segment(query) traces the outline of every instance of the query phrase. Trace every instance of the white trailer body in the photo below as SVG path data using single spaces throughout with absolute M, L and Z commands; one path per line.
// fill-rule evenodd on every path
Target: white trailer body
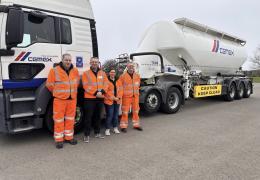
M 203 97 L 220 95 L 225 96 L 226 100 L 230 101 L 234 99 L 240 99 L 243 97 L 249 97 L 252 92 L 252 83 L 250 79 L 241 74 L 240 68 L 247 58 L 247 55 L 245 47 L 246 41 L 237 37 L 214 29 L 185 18 L 181 18 L 171 22 L 165 21 L 161 21 L 154 24 L 145 32 L 140 42 L 136 53 L 133 54 L 129 57 L 133 58 L 137 66 L 137 70 L 140 74 L 143 81 L 143 85 L 141 89 L 141 96 L 140 101 L 145 110 L 149 112 L 157 111 L 160 108 L 169 113 L 177 112 L 181 104 L 184 104 L 184 100 L 193 97 Z
M 9 133 L 18 133 L 35 129 L 41 128 L 45 122 L 50 128 L 52 124 L 51 106 L 52 102 L 51 96 L 45 87 L 45 82 L 50 69 L 57 63 L 61 62 L 61 57 L 63 53 L 70 53 L 72 56 L 73 65 L 78 68 L 80 72 L 87 69 L 90 57 L 94 56 L 98 57 L 98 50 L 95 23 L 91 5 L 89 0 L 43 0 L 0 0 L 0 75 L 0 132 Z
M 219 73 L 224 74 L 235 74 L 246 60 L 247 56 L 245 45 L 246 41 L 230 35 L 229 34 L 218 31 L 185 18 L 175 20 L 174 22 L 165 21 L 161 21 L 154 24 L 146 31 L 138 46 L 137 52 L 158 52 L 163 56 L 164 60 L 165 71 L 175 72 L 178 76 L 183 74 L 183 62 L 180 57 L 186 61 L 191 70 L 201 72 L 205 75 L 215 76 Z M 153 59 L 149 57 L 142 57 L 136 62 L 141 65 L 139 70 L 143 78 L 148 78 L 154 75 L 155 72 L 148 69 L 149 64 L 152 64 Z M 147 66 L 143 65 L 147 63 Z

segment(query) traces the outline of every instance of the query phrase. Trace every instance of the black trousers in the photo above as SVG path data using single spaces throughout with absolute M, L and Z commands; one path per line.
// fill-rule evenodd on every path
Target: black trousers
M 103 101 L 93 100 L 85 99 L 84 102 L 84 111 L 85 115 L 84 124 L 84 132 L 85 136 L 89 136 L 91 131 L 91 127 L 93 126 L 94 130 L 95 135 L 96 134 L 100 133 L 101 119 L 101 112 L 104 104 Z

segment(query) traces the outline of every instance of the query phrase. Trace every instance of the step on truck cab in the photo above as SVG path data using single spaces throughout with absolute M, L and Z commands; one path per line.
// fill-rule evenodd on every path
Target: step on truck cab
M 13 134 L 41 128 L 45 123 L 51 130 L 52 126 L 52 96 L 45 87 L 45 82 L 50 69 L 57 63 L 61 62 L 61 57 L 63 53 L 70 53 L 73 58 L 73 65 L 79 69 L 80 73 L 87 68 L 89 59 L 93 56 L 98 57 L 98 50 L 95 23 L 91 5 L 88 0 L 47 0 L 43 1 L 39 0 L 0 0 L 0 83 L 0 132 L 3 133 Z M 78 116 L 76 119 L 81 124 L 82 117 Z M 77 111 L 79 115 L 81 114 L 80 107 Z

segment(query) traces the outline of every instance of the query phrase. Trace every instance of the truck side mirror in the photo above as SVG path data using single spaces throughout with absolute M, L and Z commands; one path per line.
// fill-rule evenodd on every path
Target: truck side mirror
M 18 9 L 10 9 L 8 13 L 6 28 L 6 42 L 7 48 L 9 51 L 12 47 L 16 47 L 19 44 L 23 42 L 24 26 L 24 14 L 22 10 Z

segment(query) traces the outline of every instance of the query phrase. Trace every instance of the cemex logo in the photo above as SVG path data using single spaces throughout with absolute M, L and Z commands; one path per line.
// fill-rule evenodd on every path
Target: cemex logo
M 34 57 L 30 56 L 32 52 L 22 52 L 16 57 L 15 61 L 23 61 L 28 60 L 30 62 L 52 62 L 52 58 L 48 56 Z
M 234 56 L 234 51 L 226 48 L 220 47 L 220 43 L 219 40 L 214 40 L 212 51 L 213 52 L 218 53 L 218 52 L 222 54 L 233 56 Z

